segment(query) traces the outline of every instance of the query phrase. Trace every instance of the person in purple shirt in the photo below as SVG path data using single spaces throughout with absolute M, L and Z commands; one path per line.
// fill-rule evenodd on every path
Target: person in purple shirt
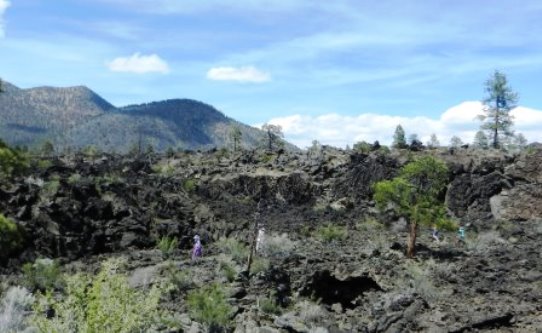
M 194 238 L 194 246 L 192 252 L 192 260 L 196 260 L 198 258 L 202 256 L 202 247 L 199 235 L 195 235 Z

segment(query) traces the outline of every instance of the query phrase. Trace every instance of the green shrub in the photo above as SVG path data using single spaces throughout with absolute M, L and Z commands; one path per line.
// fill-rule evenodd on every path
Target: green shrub
M 56 195 L 60 187 L 60 184 L 59 180 L 54 179 L 45 183 L 42 188 L 43 197 L 50 198 Z
M 266 259 L 261 257 L 255 257 L 252 262 L 250 269 L 250 273 L 252 274 L 256 274 L 262 272 L 263 272 L 269 269 L 270 264 L 269 260 Z
M 164 267 L 163 271 L 167 280 L 170 284 L 173 289 L 177 291 L 185 291 L 190 289 L 194 287 L 194 283 L 190 275 L 185 271 L 180 270 L 173 262 L 169 261 Z
M 340 242 L 345 240 L 348 234 L 345 227 L 333 225 L 329 224 L 330 225 L 319 227 L 316 231 L 316 237 L 321 241 L 325 243 Z
M 18 150 L 9 148 L 6 144 L 0 141 L 0 178 L 7 177 L 14 175 L 20 174 L 25 171 L 28 167 L 28 161 L 24 153 Z
M 66 278 L 66 294 L 60 299 L 53 298 L 50 294 L 39 297 L 31 321 L 40 332 L 77 332 L 86 333 L 105 332 L 118 333 L 147 332 L 162 316 L 158 306 L 162 288 L 155 286 L 148 291 L 138 290 L 131 288 L 125 275 L 118 272 L 123 264 L 119 259 L 105 261 L 100 272 L 94 277 L 78 274 Z M 54 309 L 55 317 L 49 319 L 44 315 L 47 308 Z
M 178 239 L 175 237 L 171 238 L 167 236 L 163 236 L 160 240 L 158 244 L 158 247 L 162 253 L 163 257 L 167 259 L 168 258 L 170 257 L 177 248 L 178 246 Z
M 366 217 L 365 219 L 357 224 L 356 227 L 359 231 L 365 232 L 376 231 L 380 231 L 384 229 L 385 228 L 384 224 L 380 223 L 378 220 L 373 217 Z
M 53 165 L 52 161 L 46 159 L 42 159 L 37 161 L 37 165 L 36 165 L 38 169 L 44 170 L 49 168 Z
M 229 326 L 232 313 L 232 307 L 227 302 L 225 291 L 223 289 L 219 284 L 215 283 L 193 291 L 188 294 L 187 301 L 190 315 L 194 320 L 207 325 L 209 331 L 216 331 L 220 329 Z
M 231 256 L 233 260 L 239 264 L 243 264 L 247 260 L 249 251 L 246 245 L 233 238 L 221 238 L 217 243 L 218 248 L 225 254 L 227 254 Z
M 192 179 L 185 179 L 183 183 L 183 188 L 186 192 L 191 193 L 192 193 L 196 190 L 196 186 L 197 186 L 196 180 Z
M 353 145 L 353 149 L 361 153 L 367 154 L 371 152 L 373 148 L 373 146 L 372 145 L 364 141 L 359 141 L 361 142 L 358 142 Z
M 234 266 L 230 262 L 223 260 L 222 259 L 219 263 L 219 267 L 228 281 L 230 283 L 234 281 L 237 275 L 237 272 Z
M 23 244 L 23 237 L 21 229 L 12 221 L 1 214 L 0 215 L 0 261 L 9 258 L 13 253 L 21 248 Z
M 63 282 L 58 263 L 56 261 L 49 259 L 38 259 L 33 263 L 27 263 L 22 266 L 23 274 L 23 285 L 31 290 L 38 290 L 42 291 L 49 290 L 61 287 Z
M 266 314 L 275 315 L 280 315 L 282 311 L 281 309 L 273 299 L 269 298 L 264 298 L 259 300 L 258 304 L 260 311 L 261 311 Z
M 280 235 L 275 234 L 267 235 L 263 238 L 260 251 L 263 256 L 274 258 L 280 258 L 289 256 L 293 251 L 295 247 L 295 242 L 289 239 L 288 234 L 284 233 Z
M 82 177 L 79 173 L 75 173 L 71 175 L 70 175 L 67 180 L 68 184 L 73 185 L 74 185 L 80 182 L 82 178 Z

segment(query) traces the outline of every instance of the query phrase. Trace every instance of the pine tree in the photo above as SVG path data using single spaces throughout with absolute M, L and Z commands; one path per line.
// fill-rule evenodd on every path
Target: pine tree
M 517 105 L 518 95 L 509 87 L 507 79 L 505 75 L 499 71 L 495 71 L 493 75 L 486 82 L 485 87 L 488 97 L 483 101 L 485 114 L 478 117 L 483 122 L 480 129 L 487 131 L 493 148 L 498 148 L 502 146 L 501 141 L 503 137 L 509 137 L 513 135 L 511 128 L 513 124 L 512 117 L 509 112 Z
M 396 128 L 393 138 L 393 142 L 392 147 L 401 149 L 402 148 L 406 148 L 407 146 L 405 136 L 405 132 L 402 126 L 399 124 Z
M 235 125 L 230 128 L 230 133 L 229 133 L 233 146 L 233 151 L 236 152 L 240 147 L 241 137 L 242 139 L 242 133 L 239 127 L 240 126 Z
M 440 143 L 435 133 L 431 134 L 429 142 L 427 142 L 427 146 L 430 148 L 438 148 L 440 145 Z
M 375 184 L 374 199 L 378 208 L 383 209 L 390 207 L 390 202 L 396 212 L 407 219 L 409 226 L 409 237 L 407 247 L 407 256 L 410 258 L 414 256 L 418 225 L 428 226 L 435 223 L 440 229 L 450 229 L 454 226 L 446 216 L 446 208 L 441 195 L 445 189 L 448 179 L 448 169 L 444 162 L 431 156 L 424 156 L 404 166 L 400 171 L 398 176 L 390 180 L 381 181 Z
M 454 148 L 458 148 L 462 146 L 463 144 L 462 139 L 457 136 L 453 136 L 450 141 L 450 146 Z
M 522 149 L 523 148 L 527 145 L 528 141 L 527 140 L 522 133 L 518 133 L 515 137 L 515 142 L 518 148 Z
M 474 139 L 473 146 L 476 148 L 484 149 L 488 149 L 489 148 L 488 139 L 484 132 L 481 130 L 479 130 L 476 134 Z

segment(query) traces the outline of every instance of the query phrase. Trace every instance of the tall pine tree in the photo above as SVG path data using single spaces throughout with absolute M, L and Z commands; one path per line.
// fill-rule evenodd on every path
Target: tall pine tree
M 500 148 L 503 137 L 509 137 L 513 135 L 512 127 L 513 123 L 510 111 L 515 108 L 518 98 L 517 93 L 513 92 L 509 85 L 505 74 L 495 70 L 493 75 L 488 79 L 485 85 L 487 96 L 483 102 L 485 114 L 478 117 L 483 122 L 480 129 L 487 131 L 493 148 Z
M 407 147 L 405 135 L 405 132 L 402 126 L 399 124 L 396 128 L 393 138 L 393 145 L 392 143 L 393 148 L 399 148 L 399 149 Z

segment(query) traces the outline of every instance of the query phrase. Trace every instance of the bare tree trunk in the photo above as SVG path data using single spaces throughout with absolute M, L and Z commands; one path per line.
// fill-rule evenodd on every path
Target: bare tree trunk
M 260 201 L 257 206 L 257 210 L 255 214 L 254 215 L 254 228 L 250 247 L 246 271 L 248 275 L 246 276 L 250 276 L 250 270 L 253 260 L 257 239 L 259 226 L 260 212 Z
M 407 247 L 407 257 L 409 258 L 413 258 L 415 254 L 415 248 L 417 233 L 417 225 L 416 221 L 411 221 L 410 226 L 410 230 L 408 242 Z

